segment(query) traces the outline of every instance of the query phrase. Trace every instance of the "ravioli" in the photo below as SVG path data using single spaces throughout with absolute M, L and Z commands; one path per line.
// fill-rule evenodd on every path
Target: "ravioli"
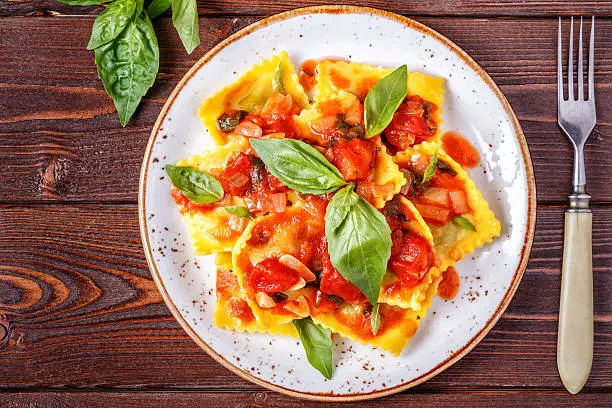
M 259 113 L 269 97 L 274 91 L 274 82 L 276 79 L 277 71 L 279 67 L 285 92 L 290 95 L 301 109 L 309 105 L 308 97 L 300 84 L 295 69 L 286 52 L 282 53 L 265 60 L 256 65 L 230 85 L 224 88 L 216 94 L 205 101 L 202 105 L 199 112 L 201 119 L 216 143 L 221 145 L 227 142 L 227 135 L 218 129 L 217 120 L 223 113 L 231 110 L 244 111 L 254 114 Z
M 383 279 L 381 290 L 379 297 L 379 302 L 411 309 L 418 312 L 423 309 L 423 305 L 426 301 L 429 287 L 440 277 L 441 271 L 438 265 L 438 257 L 432 234 L 429 228 L 411 201 L 401 196 L 400 200 L 401 204 L 413 216 L 405 221 L 405 227 L 412 233 L 425 238 L 430 245 L 432 250 L 434 259 L 432 264 L 428 268 L 423 277 L 413 285 L 407 286 L 402 285 L 392 271 L 388 270 Z
M 218 327 L 231 330 L 276 334 L 297 337 L 297 332 L 292 324 L 277 325 L 265 327 L 258 323 L 253 314 L 250 307 L 245 299 L 244 291 L 240 288 L 237 279 L 232 270 L 232 257 L 230 252 L 217 254 L 216 262 L 217 268 L 216 291 L 217 300 L 214 315 L 215 323 Z
M 204 206 L 206 211 L 191 211 L 187 209 L 181 210 L 195 253 L 199 255 L 231 251 L 247 224 L 246 220 L 231 214 L 222 206 Z M 213 151 L 209 151 L 179 161 L 176 166 L 192 166 L 197 170 L 205 172 L 215 176 L 221 172 L 227 163 L 249 147 L 248 140 L 242 137 L 232 138 L 226 145 L 220 147 Z M 226 197 L 224 205 L 245 205 L 244 200 L 238 197 Z
M 398 153 L 393 159 L 402 169 L 410 163 L 414 156 L 424 156 L 429 158 L 436 154 L 440 160 L 450 166 L 456 174 L 455 179 L 463 183 L 471 211 L 461 215 L 474 225 L 476 232 L 470 231 L 461 227 L 452 221 L 443 226 L 429 223 L 435 247 L 441 259 L 440 269 L 444 270 L 494 238 L 500 235 L 501 225 L 478 190 L 466 171 L 437 145 L 430 143 L 424 142 L 407 151 Z
M 353 94 L 363 101 L 372 87 L 380 80 L 393 71 L 379 66 L 342 61 L 323 60 L 316 67 L 316 84 L 313 92 L 315 102 L 321 102 L 337 96 L 343 91 Z M 438 143 L 442 134 L 440 130 L 442 107 L 444 100 L 444 79 L 437 77 L 430 76 L 419 72 L 410 72 L 408 76 L 407 88 L 408 92 L 407 96 L 417 95 L 424 99 L 436 105 L 438 109 L 432 114 L 432 118 L 438 125 L 437 132 L 428 140 Z

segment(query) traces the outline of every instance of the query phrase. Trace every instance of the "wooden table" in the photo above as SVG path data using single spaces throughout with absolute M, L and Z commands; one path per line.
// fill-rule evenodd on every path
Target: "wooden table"
M 0 314 L 10 334 L 0 344 L 0 407 L 149 407 L 322 405 L 292 399 L 249 384 L 213 361 L 184 333 L 168 311 L 149 274 L 141 246 L 137 216 L 137 190 L 140 165 L 151 128 L 169 93 L 193 63 L 220 40 L 263 16 L 322 1 L 201 1 L 199 7 L 202 45 L 189 57 L 183 50 L 168 13 L 154 22 L 161 49 L 160 74 L 129 126 L 121 128 L 112 103 L 98 80 L 92 54 L 85 49 L 98 7 L 70 7 L 52 0 L 0 0 Z M 409 15 L 443 33 L 469 53 L 488 71 L 512 103 L 527 136 L 536 172 L 538 206 L 537 231 L 529 267 L 509 309 L 481 344 L 454 366 L 428 382 L 409 391 L 365 405 L 431 407 L 507 407 L 612 406 L 612 366 L 612 154 L 612 18 L 611 1 L 509 1 L 465 0 L 383 1 L 373 0 L 360 3 Z M 597 22 L 596 65 L 598 123 L 586 150 L 589 189 L 593 196 L 595 347 L 591 378 L 578 396 L 566 394 L 557 374 L 555 355 L 561 266 L 563 213 L 571 180 L 571 148 L 556 124 L 556 15 L 601 15 Z

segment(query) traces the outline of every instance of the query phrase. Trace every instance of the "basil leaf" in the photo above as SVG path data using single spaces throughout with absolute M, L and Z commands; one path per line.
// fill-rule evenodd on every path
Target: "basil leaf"
M 171 0 L 153 0 L 147 8 L 147 13 L 150 19 L 154 19 L 167 11 L 171 6 Z
M 332 345 L 331 330 L 322 327 L 314 323 L 310 317 L 306 318 L 292 321 L 292 322 L 298 333 L 301 341 L 306 353 L 307 358 L 311 365 L 323 374 L 325 378 L 332 379 Z
M 282 78 L 282 67 L 280 62 L 279 62 L 276 69 L 275 74 L 275 76 L 273 80 L 273 91 L 276 92 L 285 93 L 285 91 Z
M 134 0 L 115 0 L 99 14 L 94 23 L 90 40 L 87 49 L 92 50 L 115 39 L 128 24 L 136 9 L 136 4 Z
M 144 8 L 144 0 L 135 0 L 136 8 L 134 15 L 134 18 L 136 18 L 140 16 Z
M 250 143 L 264 163 L 270 173 L 276 177 L 286 186 L 299 192 L 311 194 L 322 194 L 335 191 L 346 183 L 341 174 L 324 156 L 311 146 L 301 141 L 286 138 L 265 140 L 259 139 L 250 139 Z
M 461 227 L 467 230 L 474 232 L 478 231 L 471 221 L 464 217 L 460 216 L 457 216 L 453 218 L 453 222 L 454 222 Z
M 378 332 L 380 327 L 381 322 L 380 307 L 378 303 L 376 303 L 373 307 L 373 309 L 371 313 L 370 319 L 372 330 L 372 332 L 375 336 Z
M 244 218 L 251 220 L 253 219 L 253 217 L 249 210 L 246 207 L 242 206 L 226 206 L 225 209 L 228 213 L 235 215 L 239 217 Z
M 95 49 L 95 59 L 98 69 L 98 75 L 103 82 L 106 91 L 112 98 L 119 114 L 121 124 L 125 126 L 135 111 L 141 99 L 153 84 L 155 80 L 159 66 L 159 50 L 157 40 L 151 22 L 146 13 L 142 13 L 133 20 L 129 22 L 126 28 L 113 40 Z
M 438 157 L 436 153 L 434 153 L 430 160 L 430 161 L 421 181 L 421 184 L 424 184 L 428 182 L 435 174 L 438 162 Z
M 198 171 L 190 166 L 186 167 L 182 167 L 170 165 L 166 165 L 165 169 L 174 186 L 180 189 L 183 194 L 192 202 L 203 204 L 208 204 L 216 202 L 223 198 L 224 194 L 223 186 L 213 177 L 206 173 Z
M 172 16 L 173 24 L 178 33 L 185 48 L 189 55 L 200 43 L 198 21 L 197 4 L 196 0 L 172 0 Z
M 353 185 L 349 185 L 335 194 L 328 204 L 325 217 L 325 230 L 332 264 L 339 271 L 343 278 L 354 284 L 366 297 L 373 305 L 377 303 L 383 276 L 387 269 L 387 263 L 390 257 L 392 243 L 391 238 L 391 231 L 383 215 L 365 200 L 353 191 Z
M 374 87 L 369 91 L 364 101 L 364 112 L 366 132 L 367 137 L 372 137 L 382 132 L 392 120 L 394 113 L 403 101 L 407 93 L 407 69 L 406 65 L 402 65 L 385 77 L 378 81 Z
M 97 5 L 109 2 L 113 0 L 57 0 L 65 4 L 76 6 L 80 6 Z

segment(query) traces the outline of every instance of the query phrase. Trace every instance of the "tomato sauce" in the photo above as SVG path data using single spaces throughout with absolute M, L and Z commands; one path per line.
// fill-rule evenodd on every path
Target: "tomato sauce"
M 443 273 L 443 277 L 438 287 L 438 293 L 441 298 L 445 300 L 451 300 L 457 295 L 460 285 L 460 280 L 457 272 L 455 268 L 451 266 Z
M 451 157 L 461 165 L 466 168 L 472 168 L 478 165 L 480 158 L 478 151 L 473 147 L 471 143 L 457 132 L 446 132 L 442 137 L 442 146 L 449 156 Z
M 247 323 L 252 322 L 255 318 L 250 307 L 246 301 L 242 299 L 235 299 L 230 302 L 229 309 L 231 314 L 236 317 L 240 319 L 243 323 Z

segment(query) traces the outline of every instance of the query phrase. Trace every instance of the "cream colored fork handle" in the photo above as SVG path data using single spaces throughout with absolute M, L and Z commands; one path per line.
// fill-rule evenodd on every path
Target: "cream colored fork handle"
M 567 390 L 573 394 L 579 392 L 587 380 L 591 369 L 593 353 L 593 289 L 592 266 L 592 215 L 590 211 L 576 212 L 570 210 L 565 213 L 565 231 L 559 320 L 557 357 L 557 364 L 560 376 Z

